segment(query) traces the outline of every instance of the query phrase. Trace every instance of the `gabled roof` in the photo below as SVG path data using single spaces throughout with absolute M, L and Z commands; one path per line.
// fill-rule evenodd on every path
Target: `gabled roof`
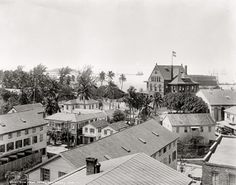
M 62 157 L 66 160 L 71 162 L 74 166 L 78 168 L 85 165 L 85 158 L 89 156 L 94 156 L 92 157 L 98 158 L 99 161 L 103 161 L 107 159 L 106 156 L 113 158 L 124 156 L 128 154 L 133 154 L 139 152 L 144 152 L 148 155 L 151 155 L 166 146 L 170 143 L 174 141 L 178 138 L 177 134 L 173 133 L 169 131 L 163 127 L 157 122 L 153 120 L 149 120 L 141 124 L 131 127 L 119 132 L 86 145 L 77 147 L 71 150 L 64 152 L 60 153 L 61 157 Z M 145 140 L 145 143 L 141 142 Z
M 165 80 L 171 80 L 171 65 L 158 65 L 154 67 L 158 70 L 158 68 L 160 72 Z M 174 65 L 173 68 L 173 77 L 174 77 L 180 73 L 178 72 L 184 72 L 184 70 L 183 66 L 179 65 Z
M 188 185 L 191 183 L 192 179 L 160 162 L 147 155 L 143 153 L 136 153 L 138 154 L 129 155 L 122 157 L 101 162 L 101 169 L 100 173 L 88 175 L 86 175 L 86 167 L 83 167 L 72 172 L 58 179 L 50 184 L 68 184 L 95 185 L 99 184 L 108 185 L 134 184 L 145 184 L 154 185 L 161 184 Z
M 203 94 L 208 101 L 210 105 L 232 105 L 230 106 L 236 105 L 236 91 L 232 90 L 214 89 L 203 89 L 199 91 L 199 92 Z
M 25 129 L 43 125 L 46 124 L 47 124 L 42 115 L 40 114 L 38 114 L 38 112 L 34 110 L 28 110 L 30 111 L 19 112 L 8 114 L 0 115 L 0 134 L 3 134 L 13 132 L 20 130 L 24 130 Z
M 90 124 L 96 128 L 104 128 L 108 126 L 110 124 L 105 120 L 97 120 L 99 121 L 95 121 L 88 123 Z
M 21 105 L 13 106 L 14 109 L 18 112 L 29 111 L 30 110 L 37 109 L 40 111 L 38 112 L 43 112 L 44 111 L 43 106 L 41 103 L 36 103 L 34 104 L 29 104 Z
M 217 124 L 215 123 L 210 115 L 211 114 L 206 113 L 203 113 L 199 114 L 167 114 L 167 118 L 168 118 L 172 126 L 199 126 L 213 125 Z
M 232 106 L 234 107 L 231 107 L 225 110 L 225 112 L 236 115 L 236 106 Z
M 118 131 L 128 128 L 129 126 L 126 121 L 118 121 L 120 122 L 115 122 L 111 124 L 107 125 L 116 131 Z
M 188 75 L 193 81 L 198 82 L 200 86 L 204 86 L 208 87 L 210 86 L 217 87 L 218 85 L 218 81 L 216 77 L 217 76 L 202 75 Z
M 198 83 L 192 80 L 189 76 L 184 74 L 183 72 L 182 74 L 180 73 L 168 84 L 171 85 L 197 85 Z
M 91 99 L 87 100 L 82 100 L 79 98 L 71 100 L 70 100 L 64 103 L 66 105 L 81 104 L 89 105 L 90 104 L 98 104 L 99 102 L 95 100 Z
M 106 116 L 107 115 L 103 112 L 94 113 L 88 114 L 80 114 L 72 113 L 61 112 L 54 114 L 45 118 L 45 120 L 59 121 L 63 121 L 65 122 L 67 121 L 72 122 L 76 122 L 74 123 L 84 121 L 96 118 L 105 118 Z

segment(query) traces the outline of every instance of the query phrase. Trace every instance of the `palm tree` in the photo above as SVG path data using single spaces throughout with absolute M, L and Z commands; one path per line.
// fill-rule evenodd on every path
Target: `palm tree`
M 105 79 L 106 74 L 104 73 L 106 72 L 102 71 L 99 73 L 99 81 L 101 82 L 101 86 L 103 86 L 103 82 Z
M 142 101 L 143 103 L 142 108 L 140 114 L 141 112 L 141 117 L 143 121 L 146 121 L 147 119 L 150 115 L 152 111 L 153 107 L 150 105 L 153 100 L 148 96 L 143 95 L 143 101 Z
M 45 112 L 47 115 L 51 115 L 57 113 L 57 112 L 61 112 L 58 102 L 58 95 L 57 95 L 54 97 L 50 96 L 45 99 L 46 104 L 45 108 Z
M 158 92 L 156 92 L 153 97 L 153 107 L 155 115 L 156 115 L 157 111 L 158 108 L 162 106 L 160 105 L 164 102 L 163 101 L 161 94 Z
M 109 81 L 112 81 L 115 76 L 115 73 L 111 71 L 110 72 L 109 70 L 107 75 L 109 79 Z
M 105 97 L 110 99 L 109 105 L 109 109 L 111 109 L 111 107 L 112 99 L 116 99 L 117 97 L 117 93 L 118 89 L 117 85 L 112 82 L 113 81 L 109 81 L 107 86 L 106 86 L 104 95 Z
M 123 88 L 123 83 L 127 80 L 124 74 L 121 74 L 119 78 L 119 80 L 121 84 L 121 91 Z

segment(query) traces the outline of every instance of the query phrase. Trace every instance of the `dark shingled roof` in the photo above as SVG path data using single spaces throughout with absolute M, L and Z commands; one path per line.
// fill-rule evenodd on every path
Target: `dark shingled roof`
M 202 75 L 189 75 L 193 81 L 198 82 L 200 86 L 204 86 L 208 87 L 210 86 L 214 87 L 218 87 L 218 82 L 216 76 Z
M 105 120 L 97 120 L 99 121 L 95 121 L 88 123 L 94 126 L 96 128 L 104 128 L 108 126 L 110 124 Z
M 172 126 L 199 126 L 214 125 L 216 124 L 213 120 L 209 113 L 202 113 L 200 114 L 167 114 L 167 118 L 168 118 Z
M 179 75 L 175 77 L 169 84 L 170 85 L 197 85 L 198 83 L 192 80 L 189 76 L 184 74 L 184 73 L 180 74 L 177 74 Z
M 17 105 L 12 107 L 18 112 L 29 111 L 29 110 L 38 109 L 39 112 L 44 112 L 43 105 L 40 103 L 36 103 L 34 104 Z
M 163 184 L 168 185 L 189 185 L 192 181 L 192 179 L 181 173 L 162 163 L 143 153 L 139 153 L 130 155 L 101 162 L 101 169 L 100 173 L 88 175 L 86 175 L 86 167 L 80 168 L 58 179 L 50 184 L 74 184 L 77 182 L 82 185 L 102 185 L 118 185 L 125 184 L 142 185 L 146 184 L 151 185 L 159 185 Z
M 83 146 L 77 147 L 71 150 L 60 153 L 61 156 L 66 160 L 71 162 L 76 168 L 82 167 L 85 163 L 85 157 L 92 156 L 96 158 L 100 161 L 106 160 L 105 156 L 108 156 L 112 158 L 115 158 L 127 155 L 128 154 L 133 154 L 139 152 L 143 152 L 150 156 L 178 138 L 178 135 L 169 131 L 154 120 L 150 120 L 143 123 L 129 128 L 122 131 L 101 139 L 89 144 Z M 146 142 L 145 144 L 141 142 L 139 138 Z
M 171 65 L 156 65 L 155 68 L 156 70 L 160 69 L 159 70 L 165 80 L 171 80 Z M 184 71 L 184 70 L 183 66 L 174 65 L 173 68 L 173 77 L 174 77 L 179 74 L 179 72 L 183 73 Z

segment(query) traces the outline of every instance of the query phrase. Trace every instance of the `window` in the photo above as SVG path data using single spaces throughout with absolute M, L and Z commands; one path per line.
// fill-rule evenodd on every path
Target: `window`
M 230 119 L 230 115 L 231 114 L 227 113 L 227 118 Z
M 215 185 L 219 185 L 219 174 L 217 172 L 213 172 L 212 175 L 212 184 Z
M 90 133 L 95 133 L 95 130 L 92 128 L 90 128 Z
M 176 133 L 179 133 L 179 127 L 176 127 Z
M 163 153 L 166 153 L 166 147 L 164 147 L 164 149 Z
M 98 132 L 101 133 L 101 128 L 98 128 Z
M 41 132 L 43 130 L 43 126 L 41 126 L 40 129 Z
M 169 155 L 169 165 L 171 162 L 171 155 Z
M 43 181 L 50 181 L 50 170 L 45 168 L 41 168 L 40 171 L 40 180 Z
M 104 130 L 104 135 L 107 135 L 107 130 Z
M 67 174 L 64 172 L 59 171 L 58 173 L 58 177 L 61 177 L 62 176 Z
M 66 105 L 66 110 L 68 110 L 68 105 Z
M 33 128 L 32 131 L 32 133 L 35 133 L 36 132 L 36 128 Z
M 43 134 L 40 134 L 40 139 L 39 139 L 41 143 L 43 140 Z
M 0 135 L 0 141 L 4 140 L 3 139 L 3 135 Z
M 176 141 L 173 142 L 173 147 L 175 147 Z
M 157 91 L 157 85 L 155 83 L 154 87 L 154 91 Z
M 85 128 L 85 132 L 88 132 L 88 128 L 86 126 Z
M 203 132 L 204 131 L 202 126 L 201 128 L 200 126 L 200 132 Z
M 15 145 L 16 149 L 19 148 L 23 147 L 22 146 L 22 140 L 19 140 L 15 142 Z
M 167 164 L 167 158 L 165 157 L 163 161 L 164 164 Z
M 150 85 L 150 91 L 152 91 L 153 90 L 152 85 L 151 83 Z
M 229 185 L 235 185 L 236 183 L 236 176 L 233 174 L 229 174 Z
M 25 135 L 28 135 L 29 134 L 29 130 L 27 128 L 25 131 Z
M 21 136 L 21 131 L 18 131 L 17 133 L 17 137 Z
M 7 151 L 14 150 L 14 142 L 11 142 L 7 144 Z
M 46 155 L 46 148 L 42 148 L 41 150 L 40 148 L 40 152 L 42 155 Z
M 184 132 L 187 133 L 188 132 L 187 127 L 184 127 Z
M 12 137 L 12 133 L 9 133 L 8 135 L 8 139 L 11 139 Z
M 159 156 L 160 158 L 162 154 L 162 150 L 160 150 L 159 152 Z
M 26 146 L 30 145 L 30 138 L 26 138 L 25 140 L 24 138 L 24 146 Z
M 4 145 L 0 145 L 0 153 L 4 153 L 5 151 L 5 145 L 3 144 Z
M 209 132 L 211 132 L 211 126 L 209 126 L 208 129 Z
M 158 87 L 159 87 L 159 92 L 161 92 L 163 90 L 161 89 L 162 87 L 160 83 Z
M 169 151 L 171 148 L 171 142 L 169 145 Z
M 33 136 L 32 143 L 33 144 L 37 143 L 37 136 Z
M 175 150 L 172 154 L 172 161 L 176 160 L 176 152 Z

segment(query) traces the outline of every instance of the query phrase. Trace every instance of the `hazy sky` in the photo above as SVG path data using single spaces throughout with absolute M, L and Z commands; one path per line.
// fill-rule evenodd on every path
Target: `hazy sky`
M 69 65 L 76 69 L 81 68 L 85 65 L 92 65 L 95 72 L 112 70 L 117 73 L 136 73 L 141 70 L 145 75 L 141 77 L 127 76 L 128 80 L 142 83 L 151 72 L 155 64 L 171 64 L 171 51 L 175 49 L 177 56 L 173 63 L 188 65 L 188 73 L 193 74 L 205 74 L 218 73 L 220 81 L 236 82 L 236 11 L 236 3 L 232 0 L 119 0 L 22 0 L 0 0 L 0 69 L 14 69 L 18 65 L 23 65 L 27 70 L 40 63 L 44 64 L 50 69 Z

